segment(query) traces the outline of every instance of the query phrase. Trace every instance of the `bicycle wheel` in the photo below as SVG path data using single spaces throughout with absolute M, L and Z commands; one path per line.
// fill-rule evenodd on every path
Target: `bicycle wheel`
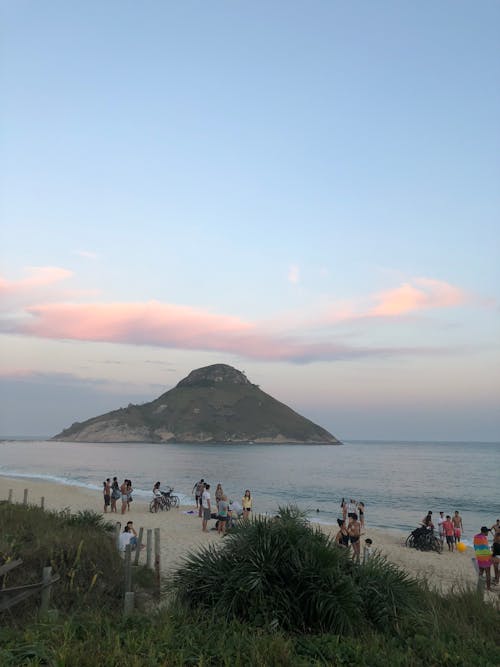
M 153 513 L 153 512 L 157 512 L 158 507 L 155 499 L 154 499 L 150 502 L 149 507 L 149 511 Z
M 440 539 L 433 537 L 432 544 L 431 548 L 438 553 L 442 553 L 443 546 Z
M 171 508 L 171 499 L 166 497 L 164 497 L 163 509 L 167 510 L 168 512 Z
M 406 547 L 413 548 L 415 547 L 414 538 L 413 534 L 409 533 L 411 534 L 407 537 L 405 544 Z
M 175 508 L 178 507 L 179 507 L 180 501 L 179 502 L 179 497 L 175 495 L 172 495 L 170 498 L 171 506 Z

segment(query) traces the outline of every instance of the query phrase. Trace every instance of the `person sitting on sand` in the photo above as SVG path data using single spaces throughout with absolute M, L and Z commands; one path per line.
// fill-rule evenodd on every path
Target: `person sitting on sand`
M 340 546 L 347 548 L 349 545 L 349 536 L 347 528 L 344 519 L 337 519 L 338 527 L 339 525 L 339 530 L 335 537 L 335 542 Z
M 242 499 L 243 514 L 243 518 L 247 518 L 249 517 L 252 510 L 252 500 L 251 493 L 249 489 L 246 489 L 245 493 Z
M 356 513 L 354 513 L 350 518 L 347 531 L 348 529 L 349 538 L 351 545 L 353 549 L 353 559 L 358 562 L 360 557 L 360 544 L 361 526 Z
M 492 562 L 492 554 L 489 548 L 488 539 L 488 534 L 489 530 L 486 526 L 482 526 L 479 534 L 474 535 L 473 541 L 477 564 L 479 569 L 479 577 L 485 575 L 486 581 L 486 589 L 491 591 L 491 579 L 490 570 Z

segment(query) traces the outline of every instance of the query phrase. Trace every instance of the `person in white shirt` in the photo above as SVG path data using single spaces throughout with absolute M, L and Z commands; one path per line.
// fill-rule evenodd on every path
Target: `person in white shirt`
M 205 485 L 205 489 L 202 494 L 202 512 L 203 510 L 202 519 L 202 532 L 208 532 L 207 524 L 211 517 L 211 498 L 209 490 L 211 485 L 207 483 Z
M 439 517 L 437 521 L 439 536 L 440 540 L 442 544 L 444 543 L 445 533 L 443 525 L 446 520 L 443 511 L 439 511 Z

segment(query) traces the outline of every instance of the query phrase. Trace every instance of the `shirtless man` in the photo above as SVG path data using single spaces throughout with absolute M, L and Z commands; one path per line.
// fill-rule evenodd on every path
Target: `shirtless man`
M 359 563 L 360 555 L 360 544 L 361 526 L 356 513 L 353 513 L 349 519 L 348 530 L 349 540 L 353 550 L 353 560 Z
M 462 519 L 458 511 L 455 511 L 453 516 L 452 521 L 454 528 L 454 536 L 457 543 L 461 541 L 461 537 L 463 530 L 463 526 Z

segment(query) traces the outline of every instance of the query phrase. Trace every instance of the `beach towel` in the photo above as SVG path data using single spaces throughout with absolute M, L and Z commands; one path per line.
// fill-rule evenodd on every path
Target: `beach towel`
M 492 563 L 492 555 L 489 547 L 487 534 L 480 533 L 475 535 L 473 541 L 475 553 L 476 558 L 479 569 L 489 569 Z

